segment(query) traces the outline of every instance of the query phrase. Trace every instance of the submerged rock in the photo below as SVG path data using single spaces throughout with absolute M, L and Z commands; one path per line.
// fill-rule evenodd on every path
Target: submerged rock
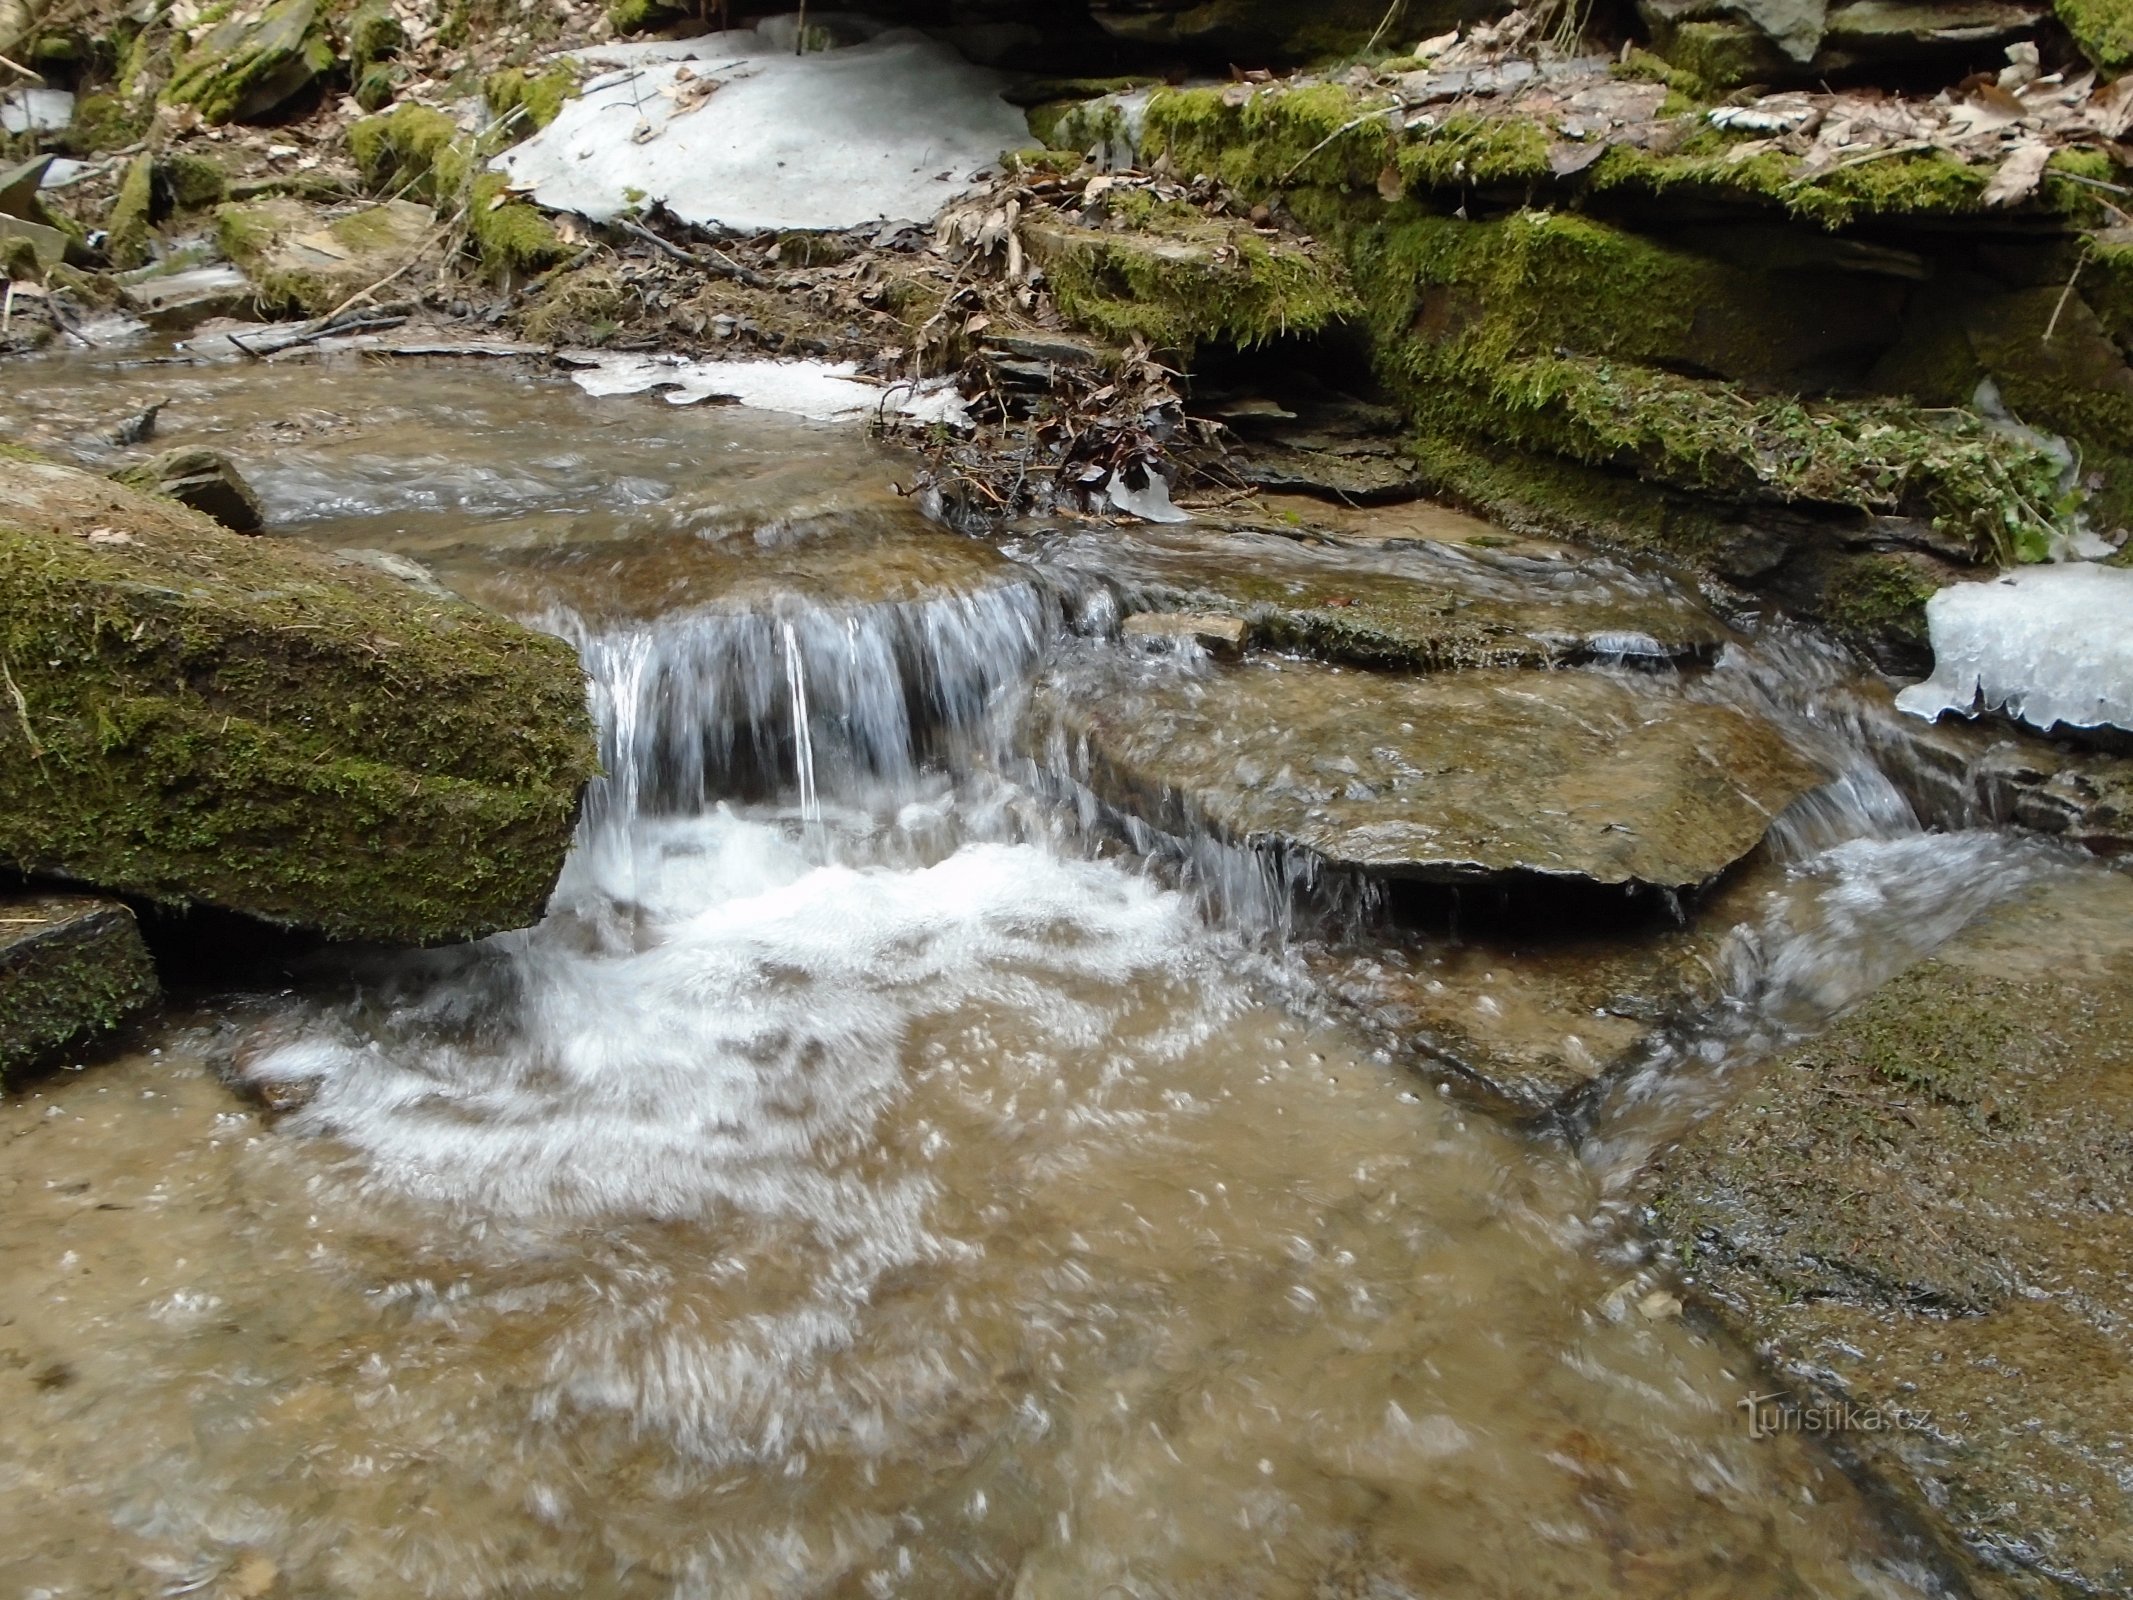
M 569 646 L 458 603 L 427 598 L 388 577 L 290 543 L 237 537 L 173 503 L 19 452 L 0 453 L 0 665 L 0 862 L 174 904 L 203 903 L 338 937 L 421 943 L 469 937 L 536 921 L 560 868 L 594 749 L 582 674 Z
M 1919 1520 L 1995 1578 L 2011 1572 L 2023 1595 L 2124 1593 L 2133 1583 L 2133 1526 L 2126 1518 L 2125 1462 L 2133 1444 L 2124 1402 L 2133 1377 L 2124 1331 L 2133 1317 L 2133 1219 L 2125 1206 L 2133 1161 L 2133 880 L 2101 870 L 2060 877 L 1987 917 L 1886 986 L 1823 1036 L 1783 1056 L 1730 1110 L 1704 1123 L 1656 1165 L 1652 1217 L 1692 1269 L 1694 1290 L 1737 1333 L 1766 1352 L 1797 1401 L 1846 1401 L 1884 1425 L 1843 1431 L 1839 1442 L 1874 1471 Z
M 1107 801 L 1177 835 L 1204 829 L 1231 843 L 1295 854 L 1368 877 L 1454 884 L 1548 879 L 1592 885 L 1678 887 L 1705 883 L 1755 848 L 1775 814 L 1822 779 L 1773 729 L 1736 712 L 1589 673 L 1478 671 L 1398 678 L 1265 658 L 1202 675 L 1148 666 L 1069 663 L 1039 683 L 1025 740 Z
M 130 487 L 165 496 L 199 512 L 235 533 L 258 533 L 265 525 L 265 512 L 259 498 L 226 455 L 200 446 L 169 450 L 147 462 L 116 474 L 116 480 Z
M 152 964 L 131 911 L 121 903 L 78 895 L 37 894 L 0 897 L 0 1085 L 8 1073 L 56 1050 L 112 1028 L 156 998 L 159 990 Z
M 1727 631 L 1692 595 L 1617 560 L 1526 541 L 1469 542 L 1491 537 L 1486 524 L 1444 513 L 1444 537 L 1418 533 L 1415 517 L 1357 512 L 1340 523 L 1338 532 L 1300 525 L 1283 533 L 1257 528 L 1110 529 L 1099 535 L 1076 532 L 1035 542 L 1039 563 L 1117 588 L 1124 609 L 1210 613 L 1243 621 L 1250 644 L 1366 666 L 1429 670 L 1479 666 L 1539 666 L 1599 658 L 1680 661 L 1712 655 Z

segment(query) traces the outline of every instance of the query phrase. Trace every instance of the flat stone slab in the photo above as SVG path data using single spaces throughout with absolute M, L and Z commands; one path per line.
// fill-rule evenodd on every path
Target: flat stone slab
M 222 263 L 142 279 L 127 285 L 123 292 L 126 305 L 155 327 L 175 331 L 186 331 L 212 318 L 236 316 L 251 306 L 255 295 L 250 280 L 236 267 Z
M 1328 865 L 1374 877 L 1455 883 L 1542 878 L 1606 885 L 1693 886 L 1710 880 L 1756 847 L 1774 815 L 1824 777 L 1768 726 L 1731 709 L 1695 703 L 1663 687 L 1642 688 L 1589 672 L 1484 671 L 1391 677 L 1286 660 L 1256 659 L 1226 670 L 1192 674 L 1154 663 L 1079 661 L 1055 670 L 1036 689 L 1024 738 L 1110 802 L 1173 833 L 1203 827 L 1234 844 L 1307 852 Z
M 1785 1055 L 1727 1111 L 1706 1121 L 1654 1166 L 1651 1218 L 1691 1267 L 1691 1290 L 1773 1363 L 1792 1401 L 1844 1401 L 1893 1425 L 1845 1431 L 1840 1441 L 1981 1576 L 1979 1593 L 2120 1594 L 2133 1590 L 2133 1526 L 2126 1483 L 2133 1446 L 2133 1208 L 2133 878 L 2100 867 L 2059 877 L 1986 917 L 1888 984 L 1819 1038 Z
M 1398 513 L 1356 512 L 1338 534 L 1305 527 L 1286 533 L 1251 527 L 1145 527 L 1041 536 L 1030 541 L 1038 564 L 1113 586 L 1127 610 L 1214 614 L 1244 621 L 1248 644 L 1360 665 L 1417 670 L 1483 666 L 1546 666 L 1603 658 L 1680 662 L 1712 655 L 1728 635 L 1724 626 L 1690 594 L 1605 555 L 1405 537 L 1414 521 Z
M 130 909 L 117 901 L 74 895 L 37 894 L 0 897 L 0 1084 L 10 1072 L 63 1047 L 108 1031 L 156 999 L 159 991 L 153 965 Z

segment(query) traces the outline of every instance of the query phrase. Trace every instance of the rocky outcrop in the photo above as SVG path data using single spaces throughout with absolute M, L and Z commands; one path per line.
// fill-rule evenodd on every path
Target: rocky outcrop
M 1737 712 L 1584 672 L 1469 671 L 1400 678 L 1264 657 L 1209 674 L 1067 665 L 1038 683 L 1026 742 L 1108 802 L 1178 836 L 1205 830 L 1228 842 L 1375 880 L 1677 888 L 1705 884 L 1756 847 L 1774 815 L 1824 777 L 1771 729 Z
M 156 999 L 158 988 L 153 966 L 131 911 L 121 903 L 78 895 L 0 894 L 0 1086 L 10 1073 L 114 1027 Z
M 315 0 L 277 0 L 263 9 L 241 4 L 204 29 L 181 53 L 162 98 L 171 104 L 193 106 L 211 123 L 257 121 L 277 112 L 337 65 L 338 58 L 329 27 Z
M 1973 67 L 1999 61 L 2006 44 L 2033 39 L 2052 9 L 2048 4 L 2008 0 L 1772 0 L 1639 0 L 1638 13 L 1656 50 L 1719 91 L 1747 83 L 1805 83 L 1882 72 L 1961 74 Z
M 1839 1430 L 1835 1439 L 1974 1570 L 1979 1592 L 2045 1596 L 2122 1593 L 2133 1583 L 2133 1541 L 2125 1514 L 2125 1459 L 2133 1444 L 2123 1401 L 2133 1379 L 2125 1337 L 2133 1300 L 2125 1268 L 2133 1238 L 2124 1203 L 2133 1168 L 2133 879 L 2099 869 L 2057 877 L 1984 919 L 1880 990 L 1822 1037 L 1785 1054 L 1730 1110 L 1704 1123 L 1656 1165 L 1651 1217 L 1687 1266 L 1693 1294 L 1772 1362 L 1794 1402 L 1848 1404 L 1880 1425 Z
M 581 671 L 568 645 L 303 546 L 232 535 L 190 509 L 14 451 L 0 456 L 0 668 L 0 862 L 166 903 L 209 905 L 342 938 L 422 943 L 469 937 L 536 921 L 560 867 L 594 751 Z

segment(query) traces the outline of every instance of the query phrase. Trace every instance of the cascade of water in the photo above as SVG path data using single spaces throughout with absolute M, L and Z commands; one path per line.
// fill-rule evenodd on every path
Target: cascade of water
M 699 813 L 723 799 L 794 797 L 806 815 L 819 816 L 823 800 L 906 790 L 930 759 L 959 742 L 981 737 L 987 709 L 1022 679 L 1053 624 L 1052 606 L 1033 583 L 1006 583 L 898 604 L 838 608 L 788 597 L 772 611 L 695 610 L 616 630 L 595 631 L 573 614 L 556 614 L 547 625 L 576 642 L 591 678 L 606 776 L 588 797 L 587 828 L 628 828 L 645 816 Z

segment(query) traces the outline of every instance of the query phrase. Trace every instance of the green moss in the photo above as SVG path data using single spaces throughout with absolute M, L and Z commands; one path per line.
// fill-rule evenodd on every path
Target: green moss
M 13 281 L 37 282 L 41 280 L 43 271 L 36 246 L 27 238 L 15 237 L 0 240 L 0 282 Z
M 128 164 L 106 225 L 108 256 L 113 265 L 124 270 L 145 265 L 150 258 L 155 162 L 151 155 L 144 153 Z
M 112 1029 L 158 997 L 156 974 L 131 912 L 121 904 L 68 897 L 0 897 L 0 1088 L 9 1073 Z
M 351 13 L 343 28 L 350 60 L 358 69 L 367 68 L 395 56 L 404 48 L 406 41 L 405 30 L 387 0 L 366 0 Z
M 650 31 L 678 20 L 684 14 L 681 9 L 662 0 L 612 0 L 607 12 L 609 22 L 617 34 L 624 35 Z
M 224 168 L 211 156 L 189 151 L 169 153 L 160 164 L 159 175 L 170 195 L 174 209 L 182 213 L 205 210 L 219 204 L 227 197 L 228 179 Z
M 393 103 L 406 76 L 405 70 L 395 63 L 376 63 L 362 70 L 351 95 L 365 112 L 378 113 Z
M 1120 343 L 1143 337 L 1156 349 L 1189 352 L 1204 339 L 1251 347 L 1282 336 L 1313 333 L 1360 310 L 1337 261 L 1324 252 L 1287 240 L 1270 242 L 1247 228 L 1200 221 L 1169 225 L 1161 232 L 1122 232 L 1053 225 L 1034 229 L 1030 236 L 1062 313 L 1079 325 Z
M 2107 73 L 2116 74 L 2133 65 L 2133 7 L 2124 0 L 2055 0 L 2055 14 L 2091 62 Z
M 1667 29 L 1657 44 L 1658 51 L 1672 70 L 1669 81 L 1685 76 L 1694 80 L 1704 94 L 1721 94 L 1746 85 L 1765 82 L 1784 74 L 1788 64 L 1765 35 L 1748 24 L 1723 21 L 1690 21 Z
M 1876 654 L 1893 645 L 1923 651 L 1929 647 L 1924 606 L 1941 585 L 1930 581 L 1902 556 L 1867 553 L 1844 557 L 1830 577 L 1824 596 L 1825 619 L 1839 636 Z
M 119 92 L 108 91 L 87 94 L 78 101 L 74 118 L 62 138 L 68 152 L 78 157 L 87 157 L 126 147 L 139 141 L 145 132 L 149 120 L 145 111 Z
M 535 206 L 507 199 L 507 179 L 500 173 L 483 172 L 474 181 L 468 216 L 469 235 L 484 266 L 493 274 L 531 275 L 559 264 L 572 254 L 545 215 Z
M 351 155 L 366 184 L 376 193 L 409 196 L 442 205 L 457 197 L 466 184 L 471 163 L 471 149 L 450 117 L 425 105 L 405 104 L 385 113 L 358 121 L 347 130 Z
M 484 82 L 484 97 L 491 114 L 501 119 L 517 117 L 511 128 L 511 137 L 520 137 L 550 125 L 577 89 L 576 75 L 561 67 L 533 76 L 518 68 L 506 68 L 490 75 Z
M 0 525 L 0 585 L 11 601 L 0 621 L 0 653 L 23 700 L 18 715 L 0 720 L 0 859 L 166 902 L 213 904 L 346 937 L 428 942 L 536 920 L 565 849 L 579 788 L 593 764 L 580 669 L 566 644 L 289 543 L 239 538 L 169 504 L 65 468 L 30 462 L 10 468 L 13 492 Z M 118 527 L 133 542 L 89 544 L 75 527 Z

